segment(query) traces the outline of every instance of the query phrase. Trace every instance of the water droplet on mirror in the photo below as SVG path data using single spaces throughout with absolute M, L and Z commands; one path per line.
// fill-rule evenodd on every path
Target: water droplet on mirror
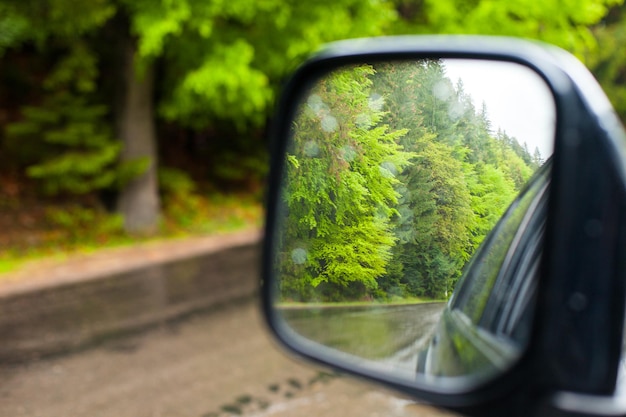
M 372 122 L 371 118 L 368 114 L 362 113 L 358 115 L 357 116 L 355 122 L 356 126 L 362 129 L 368 129 L 372 126 Z
M 303 149 L 305 156 L 313 158 L 319 156 L 320 150 L 319 151 L 319 146 L 314 141 L 310 140 L 305 143 Z
M 307 106 L 317 114 L 318 113 L 324 108 L 324 104 L 323 101 L 320 96 L 316 94 L 313 94 L 308 97 L 307 102 Z
M 369 97 L 368 104 L 368 106 L 371 110 L 376 111 L 380 111 L 383 109 L 384 103 L 384 99 L 380 94 L 374 93 Z
M 322 118 L 321 123 L 322 130 L 326 132 L 332 132 L 338 129 L 338 123 L 336 118 L 332 116 L 328 115 L 327 115 Z
M 465 105 L 459 102 L 452 102 L 454 103 L 450 103 L 448 110 L 448 114 L 450 118 L 454 121 L 458 120 L 460 118 L 466 113 L 466 109 Z
M 347 145 L 347 146 L 342 147 L 341 151 L 342 159 L 346 161 L 347 162 L 351 162 L 355 159 L 356 155 L 356 153 L 355 149 L 351 146 Z
M 386 178 L 393 178 L 397 175 L 397 170 L 396 165 L 391 162 L 387 161 L 382 163 L 379 167 L 381 174 Z
M 453 91 L 452 87 L 449 83 L 442 80 L 436 83 L 433 88 L 433 93 L 438 100 L 444 101 L 448 101 L 452 97 Z
M 308 255 L 306 250 L 302 248 L 297 248 L 291 251 L 291 258 L 294 264 L 300 265 L 305 263 L 307 259 L 307 255 Z

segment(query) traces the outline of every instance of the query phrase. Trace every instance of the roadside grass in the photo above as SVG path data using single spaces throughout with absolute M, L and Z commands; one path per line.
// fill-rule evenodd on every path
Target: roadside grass
M 61 261 L 76 255 L 85 255 L 105 249 L 120 248 L 139 244 L 150 243 L 232 232 L 260 227 L 263 219 L 263 208 L 257 196 L 245 194 L 235 195 L 214 194 L 205 197 L 193 194 L 163 200 L 163 216 L 158 234 L 150 236 L 132 236 L 123 232 L 121 217 L 78 206 L 57 206 L 47 208 L 47 226 L 30 234 L 0 250 L 0 277 L 16 271 L 28 264 L 43 260 L 50 261 Z
M 321 308 L 356 307 L 388 306 L 391 305 L 397 306 L 439 302 L 445 302 L 448 300 L 433 299 L 416 297 L 398 298 L 400 297 L 389 300 L 354 301 L 330 302 L 313 302 L 309 303 L 303 302 L 291 302 L 289 301 L 277 303 L 276 307 L 283 309 L 302 309 Z

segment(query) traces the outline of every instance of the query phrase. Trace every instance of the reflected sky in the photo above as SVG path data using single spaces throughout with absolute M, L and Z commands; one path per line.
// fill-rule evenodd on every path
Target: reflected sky
M 554 100 L 547 85 L 534 71 L 522 65 L 506 62 L 476 60 L 444 59 L 445 73 L 456 87 L 458 79 L 462 80 L 465 91 L 472 97 L 476 109 L 480 110 L 484 101 L 494 133 L 500 128 L 518 140 L 520 144 L 526 142 L 529 152 L 533 154 L 535 147 L 538 147 L 544 160 L 552 154 L 556 120 Z

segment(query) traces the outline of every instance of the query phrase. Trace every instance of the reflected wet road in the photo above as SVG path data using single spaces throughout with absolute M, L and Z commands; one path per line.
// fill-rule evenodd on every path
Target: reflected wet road
M 339 377 L 289 359 L 270 342 L 259 315 L 255 300 L 247 300 L 218 311 L 192 316 L 184 320 L 141 334 L 105 342 L 101 346 L 70 355 L 20 365 L 0 367 L 0 416 L 74 417 L 79 416 L 102 417 L 217 417 L 236 416 L 343 416 L 348 417 L 401 416 L 438 416 L 442 414 L 430 408 L 417 405 L 406 399 L 344 377 Z
M 411 374 L 415 372 L 418 352 L 426 348 L 445 305 L 442 301 L 407 305 L 388 305 L 376 303 L 368 306 L 335 306 L 283 308 L 282 313 L 285 320 L 296 332 L 307 338 L 323 345 L 357 357 L 387 364 L 394 369 L 406 371 Z

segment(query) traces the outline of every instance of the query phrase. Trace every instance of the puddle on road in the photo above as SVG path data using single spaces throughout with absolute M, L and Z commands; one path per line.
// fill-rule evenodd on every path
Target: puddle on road
M 296 378 L 290 378 L 279 383 L 271 383 L 266 387 L 266 391 L 264 395 L 256 396 L 245 394 L 239 396 L 232 401 L 221 406 L 220 410 L 213 411 L 202 415 L 201 417 L 230 417 L 235 416 L 258 417 L 264 417 L 287 411 L 291 409 L 309 405 L 310 403 L 324 400 L 324 393 L 318 392 L 309 397 L 294 398 L 304 391 L 315 389 L 318 385 L 325 385 L 341 375 L 337 373 L 319 372 L 307 381 L 303 381 Z

